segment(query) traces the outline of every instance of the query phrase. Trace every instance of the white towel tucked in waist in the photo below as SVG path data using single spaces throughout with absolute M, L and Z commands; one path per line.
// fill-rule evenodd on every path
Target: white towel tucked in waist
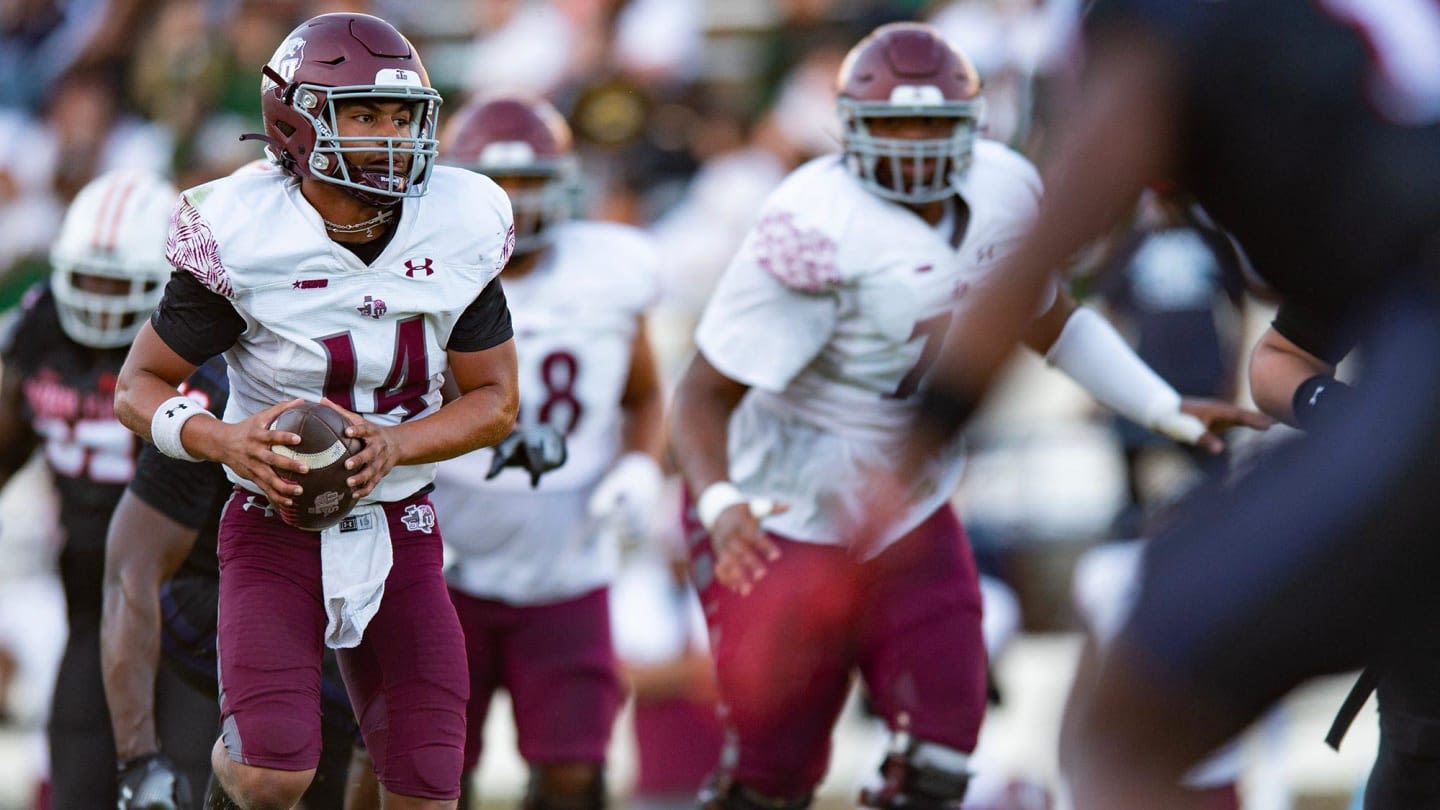
M 338 524 L 321 532 L 322 582 L 327 622 L 325 642 L 328 647 L 337 649 L 358 646 L 368 624 L 379 609 L 384 592 L 384 585 L 393 561 L 390 533 L 383 505 L 378 503 L 358 507 Z

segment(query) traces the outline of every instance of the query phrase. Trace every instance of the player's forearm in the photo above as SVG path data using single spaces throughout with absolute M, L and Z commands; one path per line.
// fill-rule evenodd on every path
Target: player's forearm
M 673 408 L 671 433 L 669 439 L 675 462 L 692 494 L 698 497 L 710 484 L 728 479 L 728 424 L 733 405 L 717 395 L 682 384 L 676 395 Z
M 626 406 L 623 414 L 621 439 L 622 453 L 640 452 L 659 460 L 665 443 L 664 414 L 663 400 L 657 389 L 655 395 Z
M 152 439 L 151 430 L 152 418 L 160 405 L 178 394 L 177 387 L 151 372 L 139 369 L 129 371 L 123 370 L 117 382 L 115 397 L 115 414 L 118 420 L 134 433 L 148 441 Z
M 154 722 L 154 700 L 156 675 L 160 650 L 160 615 L 158 601 L 158 584 L 148 585 L 107 577 L 104 588 L 101 630 L 102 676 L 118 758 L 132 757 L 158 750 L 159 745 Z
M 401 452 L 397 464 L 406 465 L 443 461 L 499 442 L 513 431 L 518 410 L 518 398 L 512 388 L 499 384 L 478 387 L 447 404 L 430 416 L 397 425 L 390 429 Z
M 1296 422 L 1293 404 L 1296 392 L 1302 383 L 1317 375 L 1333 375 L 1336 367 L 1302 350 L 1282 337 L 1273 328 L 1264 334 L 1253 350 L 1250 358 L 1249 375 L 1252 398 L 1261 411 L 1293 426 Z

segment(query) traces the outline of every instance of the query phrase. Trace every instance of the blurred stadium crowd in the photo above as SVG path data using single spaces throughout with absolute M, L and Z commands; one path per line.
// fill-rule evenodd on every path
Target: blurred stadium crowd
M 26 289 L 49 274 L 47 255 L 68 203 L 85 183 L 110 168 L 158 170 L 182 189 L 222 176 L 261 155 L 258 145 L 237 138 L 260 127 L 259 67 L 293 26 L 312 15 L 348 9 L 382 16 L 413 39 L 445 101 L 440 120 L 472 97 L 504 91 L 546 97 L 573 126 L 584 177 L 574 205 L 590 217 L 645 227 L 658 242 L 664 283 L 649 329 L 668 389 L 692 350 L 690 337 L 708 295 L 769 191 L 800 162 L 838 147 L 833 79 L 845 51 L 878 24 L 896 20 L 927 19 L 971 57 L 986 83 L 986 133 L 1044 165 L 1046 112 L 1061 85 L 1077 0 L 375 0 L 7 0 L 0 8 L 0 261 L 0 312 L 12 312 Z M 1206 475 L 1221 475 L 1234 458 L 1201 459 L 1129 426 L 1105 421 L 1076 388 L 1040 372 L 1034 360 L 1020 367 L 972 430 L 973 459 L 958 499 L 984 572 L 998 595 L 987 601 L 987 634 L 1006 639 L 1018 631 L 1073 631 L 1081 625 L 1070 595 L 1070 575 L 1082 550 L 1107 539 L 1139 537 L 1172 498 Z M 1238 363 L 1264 308 L 1230 283 L 1213 246 L 1194 236 L 1184 214 L 1151 200 L 1129 230 L 1079 260 L 1076 291 L 1102 298 L 1145 358 L 1183 394 L 1243 398 Z M 17 662 L 43 660 L 63 628 L 63 602 L 44 583 L 54 560 L 53 510 L 33 466 L 0 505 L 0 626 L 25 624 L 31 642 L 0 635 L 0 713 L 0 725 L 36 727 L 46 691 L 45 672 L 17 671 Z M 683 617 L 632 646 L 633 660 L 695 668 L 686 639 L 700 634 Z M 653 597 L 617 595 L 616 621 L 657 614 Z M 1127 265 L 1118 282 L 1089 290 L 1085 270 L 1107 262 Z M 25 779 L 31 758 L 12 745 L 0 765 L 12 785 Z M 1050 740 L 1007 742 L 1019 755 L 1046 758 Z M 1021 790 L 996 807 L 1044 807 Z M 679 534 L 678 522 L 661 516 L 656 535 Z

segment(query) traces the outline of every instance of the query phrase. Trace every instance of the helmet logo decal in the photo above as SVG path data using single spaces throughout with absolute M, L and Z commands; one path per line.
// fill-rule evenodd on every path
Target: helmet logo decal
M 897 104 L 922 106 L 943 104 L 947 101 L 940 88 L 933 85 L 902 85 L 893 88 L 890 95 L 890 103 Z
M 292 81 L 294 76 L 302 62 L 305 40 L 300 37 L 291 37 L 281 44 L 272 59 L 275 71 L 287 82 Z
M 523 168 L 529 166 L 537 161 L 538 157 L 532 145 L 522 139 L 513 141 L 496 141 L 485 146 L 479 157 L 478 163 L 487 167 L 504 168 L 510 167 Z
M 422 87 L 423 85 L 417 72 L 401 68 L 385 68 L 377 71 L 373 84 L 380 86 Z

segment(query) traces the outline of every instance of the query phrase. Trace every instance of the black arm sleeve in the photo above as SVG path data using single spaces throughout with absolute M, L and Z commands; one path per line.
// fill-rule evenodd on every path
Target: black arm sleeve
M 197 366 L 230 348 L 245 330 L 245 321 L 226 298 L 208 289 L 188 272 L 176 269 L 172 274 L 160 303 L 151 316 L 152 325 L 159 337 L 173 350 L 187 361 Z
M 449 350 L 464 352 L 480 351 L 497 346 L 513 337 L 513 329 L 507 303 L 500 281 L 497 277 L 488 284 L 462 314 L 451 333 L 447 346 Z
M 1337 364 L 1355 347 L 1354 339 L 1341 329 L 1344 319 L 1341 313 L 1329 311 L 1317 305 L 1287 301 L 1279 307 L 1272 325 L 1277 332 L 1303 350 L 1333 365 Z

